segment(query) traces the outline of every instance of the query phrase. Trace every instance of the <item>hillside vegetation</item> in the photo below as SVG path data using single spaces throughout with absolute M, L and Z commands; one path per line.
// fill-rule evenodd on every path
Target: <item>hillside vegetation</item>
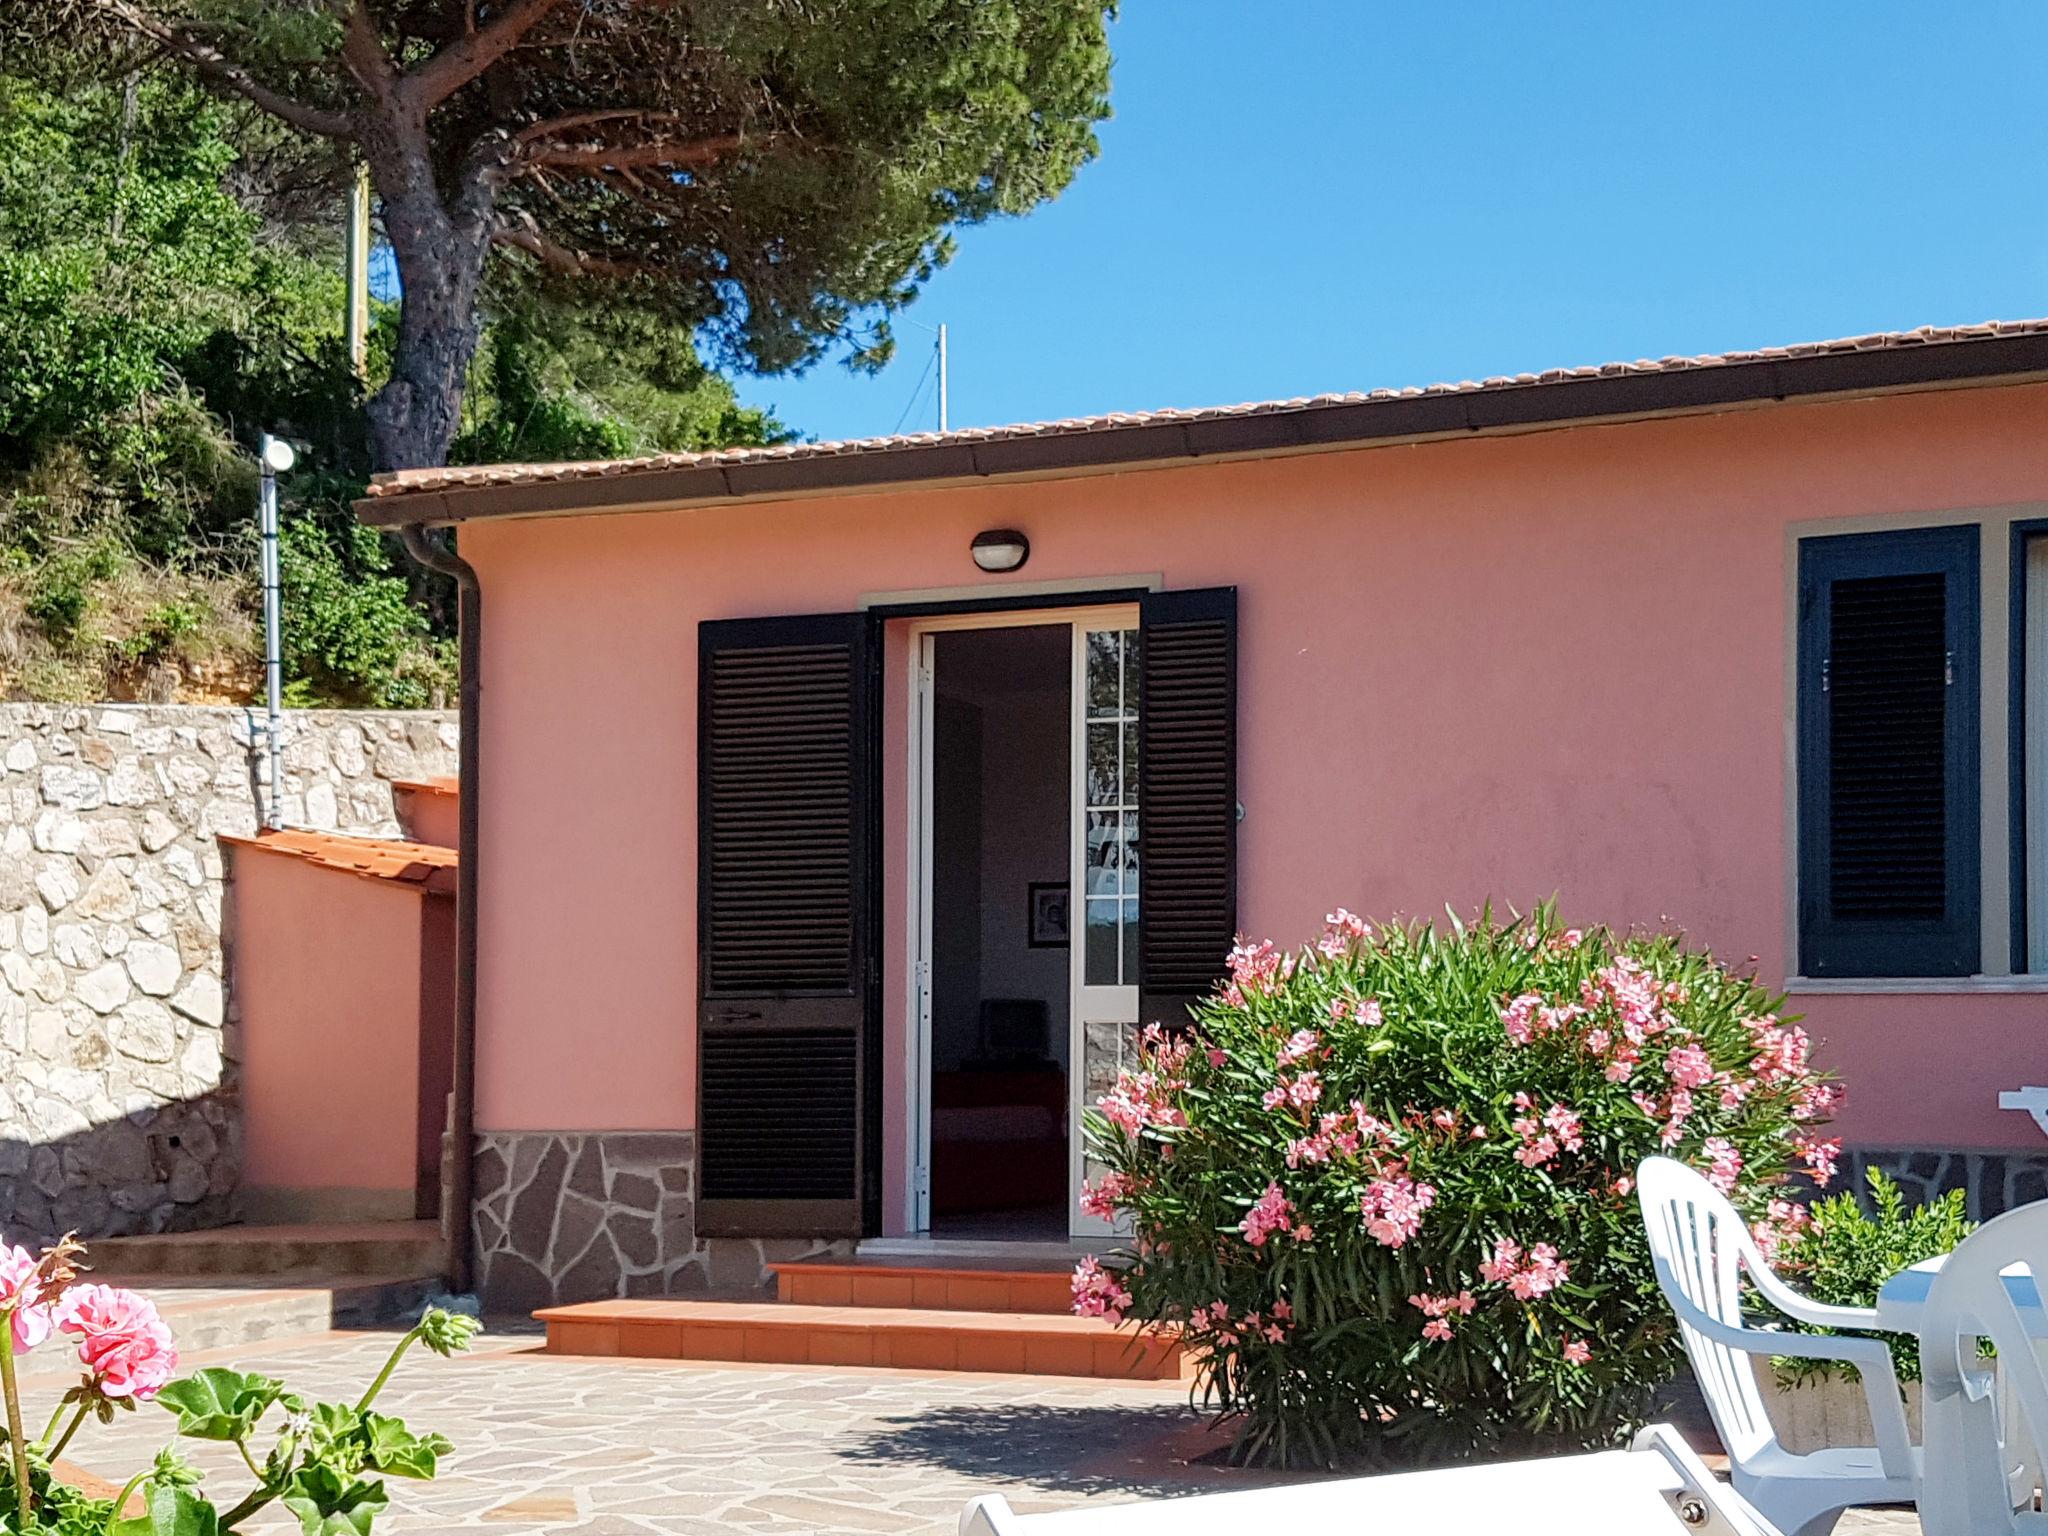
M 298 442 L 301 466 L 286 480 L 282 536 L 286 668 L 291 701 L 417 708 L 452 693 L 452 596 L 440 581 L 414 569 L 393 541 L 356 525 L 348 509 L 367 477 L 363 401 L 388 368 L 391 307 L 377 308 L 367 380 L 354 377 L 343 348 L 342 218 L 349 171 L 330 146 L 301 144 L 252 110 L 223 102 L 138 57 L 0 58 L 0 697 L 246 701 L 261 679 L 253 442 L 266 429 Z M 738 403 L 729 382 L 703 367 L 687 329 L 508 289 L 491 292 L 453 459 L 460 462 L 599 457 L 781 439 L 786 429 Z

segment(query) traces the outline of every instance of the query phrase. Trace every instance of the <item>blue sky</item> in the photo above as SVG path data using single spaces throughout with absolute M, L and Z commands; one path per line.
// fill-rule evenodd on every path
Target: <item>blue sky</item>
M 879 378 L 854 377 L 830 360 L 800 378 L 743 378 L 740 391 L 810 436 L 832 439 L 935 424 L 924 325 L 949 325 L 954 426 L 1289 396 L 2048 313 L 2048 4 L 1735 3 L 1381 3 L 1371 0 L 1125 0 L 1104 152 L 1060 199 L 1029 216 L 963 232 L 958 256 L 903 319 L 899 358 Z

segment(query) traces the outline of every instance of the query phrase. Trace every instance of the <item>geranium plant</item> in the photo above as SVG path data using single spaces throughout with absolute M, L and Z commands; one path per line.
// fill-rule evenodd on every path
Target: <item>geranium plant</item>
M 66 1536 L 212 1536 L 236 1530 L 274 1502 L 298 1520 L 305 1536 L 368 1536 L 374 1517 L 387 1505 L 384 1476 L 431 1478 L 451 1445 L 442 1435 L 413 1433 L 401 1420 L 377 1413 L 373 1406 L 404 1354 L 417 1343 L 444 1357 L 466 1348 L 480 1326 L 471 1318 L 434 1308 L 400 1338 L 366 1392 L 354 1404 L 309 1401 L 268 1376 L 211 1367 L 179 1378 L 173 1335 L 149 1299 L 135 1292 L 82 1280 L 83 1246 L 68 1238 L 39 1254 L 0 1244 L 0 1399 L 4 1399 L 7 1441 L 0 1467 L 0 1533 L 59 1532 Z M 223 1509 L 210 1498 L 201 1473 L 169 1447 L 108 1501 L 64 1482 L 57 1461 L 89 1418 L 104 1422 L 151 1401 L 175 1413 L 177 1435 L 234 1445 L 254 1486 Z M 81 1377 L 59 1400 L 40 1435 L 31 1437 L 20 1392 L 18 1357 L 57 1340 L 74 1347 Z
M 1230 979 L 1182 1031 L 1148 1030 L 1136 1060 L 1088 1119 L 1090 1153 L 1107 1171 L 1083 1197 L 1093 1212 L 1127 1218 L 1132 1245 L 1075 1273 L 1075 1309 L 1115 1321 L 1179 1328 L 1197 1358 L 1197 1392 L 1238 1425 L 1240 1458 L 1317 1465 L 1612 1440 L 1681 1365 L 1672 1318 L 1658 1293 L 1631 1177 L 1641 1158 L 1661 1152 L 1696 1164 L 1744 1211 L 1767 1250 L 1781 1246 L 1806 1218 L 1786 1181 L 1796 1170 L 1825 1185 L 1840 1149 L 1815 1133 L 1838 1094 L 1810 1065 L 1808 1038 L 1756 984 L 1669 937 L 1564 928 L 1547 904 L 1525 919 L 1373 927 L 1340 909 L 1317 942 L 1294 953 L 1243 941 L 1230 957 Z

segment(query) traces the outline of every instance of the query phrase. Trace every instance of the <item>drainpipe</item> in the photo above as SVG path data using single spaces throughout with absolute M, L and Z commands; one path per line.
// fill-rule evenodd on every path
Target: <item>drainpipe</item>
M 421 525 L 405 524 L 396 530 L 409 554 L 424 567 L 452 577 L 458 585 L 459 704 L 457 942 L 450 1134 L 455 1142 L 448 1195 L 451 1210 L 442 1214 L 449 1238 L 450 1281 L 456 1293 L 467 1293 L 473 1286 L 471 1207 L 473 1201 L 479 819 L 481 595 L 476 571 L 450 547 L 432 540 Z

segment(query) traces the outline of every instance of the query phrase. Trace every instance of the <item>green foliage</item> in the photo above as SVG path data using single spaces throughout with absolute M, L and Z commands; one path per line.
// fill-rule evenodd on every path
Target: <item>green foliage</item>
M 176 1432 L 186 1438 L 235 1445 L 257 1479 L 256 1487 L 229 1508 L 220 1508 L 206 1490 L 200 1473 L 169 1446 L 112 1501 L 92 1500 L 54 1477 L 39 1448 L 29 1461 L 34 1503 L 33 1530 L 67 1536 L 215 1536 L 243 1529 L 273 1503 L 296 1517 L 304 1536 L 370 1536 L 374 1521 L 389 1505 L 383 1476 L 432 1479 L 453 1445 L 439 1433 L 415 1433 L 400 1419 L 373 1411 L 377 1396 L 411 1347 L 420 1343 L 444 1357 L 467 1347 L 480 1329 L 475 1320 L 432 1309 L 396 1345 L 358 1403 L 308 1402 L 274 1377 L 210 1367 L 164 1385 L 155 1400 L 176 1416 Z M 0 1536 L 21 1536 L 14 1477 L 6 1458 L 0 1458 Z M 283 1414 L 273 1442 L 259 1464 L 252 1446 L 275 1410 Z M 141 1513 L 116 1516 L 138 1490 L 144 1503 Z
M 1826 1113 L 1833 1092 L 1808 1066 L 1805 1035 L 1773 1018 L 1774 999 L 1671 937 L 1561 929 L 1548 905 L 1524 921 L 1373 928 L 1340 911 L 1319 943 L 1292 954 L 1245 943 L 1233 954 L 1231 983 L 1197 1008 L 1191 1032 L 1148 1034 L 1137 1060 L 1087 1121 L 1090 1155 L 1105 1172 L 1087 1202 L 1128 1212 L 1136 1241 L 1107 1268 L 1084 1265 L 1075 1278 L 1078 1310 L 1185 1328 L 1207 1400 L 1240 1423 L 1239 1456 L 1293 1466 L 1472 1455 L 1613 1442 L 1681 1363 L 1674 1323 L 1658 1291 L 1631 1178 L 1641 1160 L 1660 1151 L 1708 1169 L 1752 1221 L 1783 1220 L 1782 1186 L 1797 1159 L 1824 1168 L 1831 1148 L 1805 1139 L 1801 1124 Z
M 275 428 L 301 443 L 303 469 L 284 480 L 285 659 L 291 703 L 412 707 L 437 703 L 453 689 L 452 602 L 439 601 L 443 580 L 414 571 L 396 543 L 358 527 L 348 507 L 368 472 L 363 391 L 341 351 L 337 203 L 314 198 L 312 222 L 291 198 L 333 155 L 279 147 L 275 125 L 135 56 L 99 73 L 60 50 L 13 50 L 0 74 L 0 694 L 79 702 L 111 697 L 246 699 L 261 685 L 253 436 Z M 509 282 L 494 288 L 462 454 L 466 460 L 607 456 L 780 439 L 779 423 L 739 406 L 730 383 L 700 363 L 690 331 L 639 314 L 552 304 Z M 316 57 L 326 24 L 284 5 L 257 18 L 262 47 Z M 388 368 L 395 309 L 374 312 L 372 378 Z
M 419 708 L 439 703 L 453 680 L 452 644 L 431 635 L 425 614 L 411 603 L 406 580 L 390 573 L 383 537 L 349 518 L 343 507 L 330 523 L 309 511 L 282 518 L 279 539 L 281 601 L 289 619 L 284 632 L 284 660 L 293 704 L 327 700 L 389 708 Z
M 1848 1189 L 1812 1205 L 1810 1223 L 1796 1235 L 1781 1254 L 1776 1265 L 1806 1293 L 1824 1304 L 1867 1308 L 1874 1306 L 1883 1283 L 1916 1263 L 1952 1252 L 1975 1227 L 1965 1216 L 1965 1192 L 1953 1189 L 1927 1204 L 1908 1207 L 1899 1186 L 1878 1168 L 1867 1168 L 1868 1208 Z M 1789 1384 L 1840 1374 L 1856 1380 L 1855 1368 L 1841 1363 L 1788 1358 L 1777 1360 L 1778 1377 Z M 1896 1371 L 1901 1382 L 1920 1380 L 1918 1339 L 1904 1335 L 1888 1335 Z M 1793 1324 L 1801 1332 L 1820 1332 L 1805 1324 Z

